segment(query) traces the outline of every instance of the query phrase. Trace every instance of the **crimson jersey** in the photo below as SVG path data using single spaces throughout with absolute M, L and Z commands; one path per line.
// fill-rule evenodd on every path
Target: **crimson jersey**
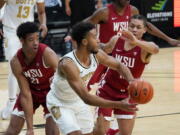
M 113 48 L 112 56 L 119 61 L 129 68 L 134 78 L 138 78 L 141 76 L 146 64 L 147 63 L 142 62 L 141 57 L 141 48 L 137 46 L 132 49 L 127 51 L 125 50 L 124 49 L 125 41 L 121 39 L 119 39 L 114 49 Z M 102 83 L 102 86 L 100 90 L 106 91 L 107 94 L 118 98 L 124 98 L 129 95 L 128 94 L 127 90 L 128 82 L 125 80 L 123 76 L 121 76 L 118 72 L 111 69 L 108 69 L 104 78 L 101 83 Z M 108 91 L 105 89 L 104 88 L 105 85 L 108 85 L 109 88 Z
M 43 44 L 39 44 L 39 46 L 37 54 L 35 57 L 34 61 L 31 64 L 27 65 L 24 60 L 24 55 L 22 51 L 22 49 L 19 49 L 17 53 L 17 56 L 22 67 L 23 73 L 24 75 L 27 79 L 29 83 L 30 88 L 31 90 L 40 91 L 49 91 L 50 89 L 50 78 L 51 80 L 54 74 L 54 69 L 45 66 L 43 60 L 43 54 L 47 46 Z
M 131 15 L 131 6 L 129 5 L 127 5 L 124 11 L 123 15 L 118 15 L 118 14 L 115 10 L 115 8 L 113 4 L 108 4 L 107 7 L 109 12 L 108 21 L 105 23 L 100 24 L 100 34 L 99 36 L 100 42 L 105 43 L 109 41 L 112 36 L 116 35 L 118 31 L 125 29 L 128 29 L 128 23 L 130 19 Z M 87 86 L 88 86 L 88 89 L 90 89 L 90 85 L 94 85 L 93 84 L 100 81 L 107 69 L 108 68 L 100 64 L 97 68 L 89 82 Z
M 108 42 L 111 37 L 117 34 L 117 32 L 124 29 L 128 29 L 128 23 L 131 16 L 131 6 L 129 5 L 127 5 L 124 11 L 123 15 L 118 15 L 118 13 L 117 13 L 113 4 L 109 4 L 108 6 L 107 4 L 108 12 L 109 12 L 108 21 L 105 23 L 100 24 L 100 33 L 99 37 L 100 41 L 101 42 L 105 43 Z

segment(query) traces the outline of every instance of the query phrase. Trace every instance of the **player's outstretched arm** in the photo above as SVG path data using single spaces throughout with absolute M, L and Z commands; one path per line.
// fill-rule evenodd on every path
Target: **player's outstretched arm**
M 84 82 L 81 78 L 80 76 L 80 72 L 78 68 L 77 67 L 74 62 L 67 58 L 63 58 L 60 62 L 58 66 L 58 70 L 59 74 L 63 75 L 67 80 L 72 89 L 74 90 L 85 103 L 90 105 L 103 107 L 106 108 L 110 107 L 111 108 L 116 108 L 121 109 L 127 111 L 136 111 L 137 109 L 134 105 L 126 103 L 119 101 L 112 101 L 106 100 L 95 95 L 92 95 L 88 93 L 88 91 L 87 87 L 86 87 Z
M 17 80 L 20 90 L 21 95 L 20 96 L 20 101 L 24 112 L 27 125 L 27 132 L 31 132 L 32 134 L 33 130 L 33 107 L 32 98 L 28 82 L 24 76 L 22 72 L 22 68 L 18 60 L 17 56 L 13 56 L 15 57 L 11 60 L 11 65 L 12 71 L 14 74 Z
M 121 38 L 122 38 L 129 42 L 131 45 L 138 46 L 148 53 L 153 54 L 157 54 L 159 51 L 159 47 L 153 42 L 151 42 L 140 40 L 135 37 L 132 32 L 124 30 L 123 32 L 122 30 L 122 34 Z
M 115 35 L 106 43 L 100 43 L 100 48 L 104 51 L 109 54 L 110 53 L 111 53 L 113 49 L 116 44 L 116 43 L 120 36 L 119 35 Z
M 104 52 L 102 50 L 98 50 L 100 51 L 97 53 L 97 58 L 99 61 L 99 63 L 104 65 L 112 69 L 117 71 L 118 72 L 123 76 L 124 76 L 127 81 L 133 81 L 134 79 L 134 78 L 131 73 L 129 69 L 123 64 L 118 61 L 113 57 L 108 55 Z
M 180 40 L 177 40 L 170 37 L 164 33 L 151 23 L 149 22 L 148 21 L 147 26 L 148 30 L 147 28 L 148 33 L 149 33 L 162 39 L 166 41 L 173 46 L 180 46 Z

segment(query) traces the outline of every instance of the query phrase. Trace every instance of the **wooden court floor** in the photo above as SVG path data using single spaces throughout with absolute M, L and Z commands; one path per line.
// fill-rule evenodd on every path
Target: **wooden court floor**
M 147 80 L 153 84 L 155 93 L 153 98 L 151 102 L 147 104 L 143 105 L 139 105 L 139 110 L 137 114 L 137 118 L 135 126 L 133 131 L 133 135 L 180 135 L 180 48 L 165 48 L 160 50 L 159 54 L 152 56 L 151 63 L 147 66 L 143 75 L 143 79 Z M 7 63 L 0 63 L 0 109 L 4 107 L 7 99 Z M 44 122 L 43 116 L 42 109 L 38 109 L 35 115 L 34 121 L 34 130 L 36 135 L 45 135 L 43 126 Z M 7 127 L 9 120 L 0 120 L 0 135 L 4 132 Z M 21 134 L 21 135 L 25 134 L 25 126 L 24 129 Z

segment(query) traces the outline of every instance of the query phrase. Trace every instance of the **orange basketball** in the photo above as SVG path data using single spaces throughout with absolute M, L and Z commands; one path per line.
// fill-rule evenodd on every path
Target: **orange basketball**
M 131 99 L 135 102 L 139 104 L 145 104 L 147 103 L 152 99 L 153 95 L 154 91 L 153 93 L 153 88 L 151 84 L 150 83 L 143 80 L 136 80 L 129 84 L 128 89 Z

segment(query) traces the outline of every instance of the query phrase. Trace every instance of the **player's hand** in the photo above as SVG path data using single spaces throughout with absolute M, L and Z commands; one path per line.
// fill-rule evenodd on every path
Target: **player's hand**
M 71 16 L 72 12 L 71 14 L 71 8 L 70 7 L 66 7 L 66 9 L 65 10 L 67 15 L 70 16 Z
M 47 32 L 48 30 L 46 25 L 45 24 L 41 24 L 39 28 L 40 32 L 41 30 L 41 35 L 39 35 L 43 38 L 45 38 L 47 34 Z
M 180 46 L 180 40 L 172 39 L 174 38 L 169 38 L 168 43 L 172 45 L 173 46 Z
M 137 104 L 138 103 L 129 103 L 129 98 L 123 100 L 119 102 L 122 102 L 120 104 L 120 108 L 119 109 L 129 112 L 133 112 L 138 111 Z
M 133 34 L 133 33 L 127 30 L 123 30 L 121 33 L 121 38 L 129 42 L 131 43 L 129 44 L 135 45 L 137 40 L 137 39 Z
M 27 129 L 26 135 L 34 135 L 34 133 L 33 129 Z

